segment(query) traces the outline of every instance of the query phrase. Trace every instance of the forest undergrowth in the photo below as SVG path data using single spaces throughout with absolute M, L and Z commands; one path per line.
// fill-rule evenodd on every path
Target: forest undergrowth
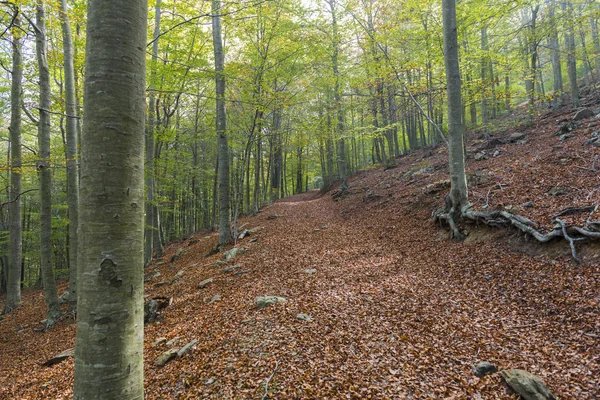
M 284 199 L 264 208 L 257 216 L 240 220 L 251 233 L 235 245 L 248 251 L 224 262 L 220 253 L 205 257 L 217 244 L 217 233 L 200 233 L 169 245 L 165 257 L 146 268 L 146 297 L 173 299 L 145 329 L 145 387 L 147 399 L 385 398 L 396 399 L 514 399 L 497 374 L 476 378 L 470 365 L 487 360 L 502 368 L 520 368 L 541 376 L 555 394 L 564 399 L 595 399 L 600 391 L 600 250 L 597 244 L 576 245 L 583 264 L 574 263 L 567 240 L 541 244 L 515 230 L 461 224 L 470 235 L 465 242 L 449 241 L 449 232 L 433 222 L 431 211 L 442 205 L 448 186 L 447 152 L 442 146 L 399 158 L 396 168 L 375 167 L 349 178 L 349 190 L 342 196 L 314 191 Z M 600 148 L 588 143 L 599 126 L 596 117 L 585 119 L 568 131 L 556 134 L 574 115 L 564 110 L 542 115 L 531 125 L 493 133 L 482 131 L 468 135 L 469 198 L 475 209 L 506 209 L 535 221 L 542 232 L 553 230 L 552 218 L 569 207 L 580 210 L 563 215 L 570 225 L 600 219 L 595 205 L 600 204 Z M 66 399 L 72 396 L 73 358 L 49 367 L 41 365 L 52 356 L 74 346 L 75 328 L 72 318 L 65 317 L 47 333 L 36 332 L 45 313 L 42 290 L 26 290 L 21 308 L 0 322 L 0 399 Z M 159 368 L 154 362 L 171 346 L 180 347 L 195 339 L 199 342 L 186 354 Z M 286 302 L 260 309 L 255 306 L 256 297 L 269 295 L 286 298 Z M 523 134 L 518 141 L 507 140 L 517 132 Z

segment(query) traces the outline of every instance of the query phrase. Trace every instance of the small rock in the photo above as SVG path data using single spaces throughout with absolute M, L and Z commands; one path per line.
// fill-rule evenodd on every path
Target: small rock
M 150 346 L 153 347 L 153 348 L 161 345 L 167 342 L 167 339 L 164 337 L 160 337 L 162 338 L 159 338 Z
M 265 296 L 261 297 L 256 298 L 256 308 L 261 309 L 273 304 L 282 303 L 286 303 L 287 299 L 283 297 L 273 296 Z
M 518 394 L 525 400 L 556 400 L 554 394 L 550 391 L 541 378 L 526 371 L 518 369 L 501 370 L 500 374 L 511 388 L 514 391 Z
M 570 138 L 575 137 L 575 134 L 562 134 L 561 136 L 560 134 L 559 140 L 561 141 L 565 141 Z
M 560 196 L 565 195 L 569 193 L 569 191 L 567 188 L 561 187 L 553 187 L 548 193 L 553 196 Z
M 495 365 L 488 362 L 481 362 L 479 363 L 471 366 L 471 368 L 477 377 L 481 378 L 485 376 L 485 375 L 492 374 L 498 372 L 498 368 Z
M 311 316 L 306 314 L 300 313 L 301 314 L 297 314 L 296 318 L 307 322 L 312 322 L 313 320 Z
M 247 250 L 244 248 L 241 248 L 235 247 L 224 253 L 222 258 L 226 259 L 225 260 L 225 261 L 229 261 L 233 258 L 239 255 L 246 253 Z
M 177 356 L 180 358 L 182 357 L 188 352 L 195 346 L 198 344 L 198 340 L 195 340 L 195 339 L 188 343 L 184 346 L 177 352 Z
M 600 140 L 597 140 L 593 142 L 592 145 L 595 147 L 600 147 Z
M 237 264 L 236 265 L 224 268 L 222 271 L 224 273 L 231 273 L 241 268 L 241 265 Z
M 222 300 L 222 298 L 220 294 L 216 294 L 218 295 L 213 296 L 209 302 L 209 304 L 213 304 L 214 303 Z
M 208 286 L 214 282 L 214 278 L 209 278 L 203 281 L 198 284 L 198 289 L 202 289 Z
M 166 345 L 167 347 L 171 347 L 172 346 L 178 342 L 180 338 L 178 335 L 177 337 L 175 337 L 167 342 Z
M 165 352 L 155 360 L 155 365 L 158 367 L 162 367 L 172 360 L 177 356 L 178 352 L 179 349 L 171 349 Z
M 322 230 L 318 228 L 316 228 L 312 230 L 314 231 L 312 232 L 319 232 Z
M 533 202 L 529 201 L 524 203 L 523 202 L 522 207 L 527 208 L 531 208 L 535 207 L 535 204 Z
M 573 117 L 573 121 L 578 121 L 589 118 L 593 116 L 594 116 L 594 112 L 592 109 L 588 108 L 584 108 L 576 112 L 576 113 Z
M 154 287 L 159 287 L 167 285 L 171 284 L 170 283 L 170 281 L 161 281 L 163 282 L 159 282 L 154 285 Z
M 154 279 L 158 278 L 162 275 L 158 270 L 152 277 L 152 279 Z
M 248 233 L 250 234 L 254 234 L 262 230 L 264 228 L 261 226 L 257 227 L 249 229 L 248 228 Z
M 476 154 L 474 158 L 476 161 L 480 161 L 489 159 L 489 157 L 486 153 L 482 152 L 480 152 Z
M 188 247 L 198 243 L 201 241 L 198 239 L 191 239 L 188 243 Z
M 563 149 L 563 146 L 553 146 L 552 149 L 552 151 L 559 151 Z
M 249 240 L 249 243 L 254 243 L 258 241 L 258 240 L 257 238 L 253 238 Z
M 182 277 L 184 273 L 184 272 L 183 268 L 182 270 L 178 271 L 174 277 L 173 276 L 172 282 Z
M 177 255 L 173 255 L 170 259 L 171 264 L 172 263 L 178 261 L 179 257 L 179 255 L 175 254 Z
M 238 235 L 238 239 L 240 239 L 240 240 L 245 238 L 245 237 L 249 235 L 249 233 L 247 229 L 245 229 Z
M 528 136 L 524 133 L 520 132 L 515 132 L 509 136 L 509 140 L 512 142 L 514 142 L 525 139 Z
M 495 158 L 499 156 L 500 156 L 501 152 L 498 150 L 497 150 L 493 153 L 492 157 Z
M 302 271 L 310 276 L 313 276 L 311 275 L 317 272 L 317 270 L 315 269 L 304 269 L 306 270 Z
M 227 262 L 220 260 L 215 263 L 215 267 L 220 267 L 228 264 L 227 263 Z
M 148 323 L 153 322 L 155 321 L 158 315 L 158 301 L 157 301 L 153 299 L 148 302 L 147 301 L 144 305 L 144 324 Z
M 205 383 L 207 385 L 212 385 L 215 381 L 216 383 L 216 379 L 211 377 L 212 378 L 208 378 Z
M 48 367 L 56 364 L 60 363 L 70 357 L 74 357 L 75 349 L 73 348 L 66 350 L 54 356 L 44 363 L 43 365 Z
M 267 220 L 274 220 L 282 216 L 277 214 L 272 214 L 267 217 Z

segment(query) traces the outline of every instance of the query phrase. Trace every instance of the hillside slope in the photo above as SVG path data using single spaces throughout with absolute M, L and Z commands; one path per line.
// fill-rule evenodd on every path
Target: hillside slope
M 311 192 L 285 199 L 264 208 L 258 216 L 242 220 L 248 229 L 260 228 L 236 244 L 248 251 L 223 264 L 220 254 L 204 257 L 216 244 L 216 234 L 199 234 L 169 246 L 164 259 L 147 268 L 147 298 L 168 297 L 173 300 L 145 330 L 146 399 L 182 398 L 251 399 L 264 398 L 264 383 L 268 381 L 268 398 L 513 399 L 497 374 L 479 379 L 469 367 L 480 360 L 490 361 L 502 368 L 523 368 L 542 377 L 559 397 L 567 399 L 595 399 L 600 391 L 600 260 L 597 244 L 577 248 L 584 265 L 573 263 L 567 241 L 541 245 L 513 230 L 465 226 L 471 237 L 459 243 L 448 240 L 448 232 L 432 222 L 431 211 L 442 204 L 447 188 L 446 151 L 441 146 L 431 154 L 423 151 L 399 159 L 395 169 L 374 168 L 351 177 L 349 194 L 339 197 Z M 519 142 L 499 141 L 485 151 L 492 139 L 509 138 L 514 129 L 469 142 L 468 153 L 475 157 L 468 161 L 471 183 L 470 198 L 476 208 L 505 207 L 538 222 L 541 230 L 552 229 L 551 218 L 567 206 L 580 207 L 600 204 L 600 148 L 583 143 L 591 138 L 598 123 L 594 117 L 583 120 L 564 140 L 553 134 L 570 121 L 571 114 L 557 113 L 544 115 L 532 127 L 518 130 L 523 134 Z M 66 318 L 45 334 L 32 331 L 43 317 L 43 294 L 37 290 L 26 291 L 22 308 L 0 322 L 0 398 L 67 399 L 72 395 L 73 359 L 48 367 L 40 365 L 50 357 L 74 345 L 75 325 Z M 180 347 L 196 338 L 199 342 L 190 352 L 160 368 L 154 362 L 170 346 L 155 341 L 179 338 L 172 346 Z M 288 300 L 259 310 L 254 304 L 257 296 L 281 296 Z M 587 218 L 599 220 L 599 212 L 567 215 L 569 223 L 580 224 Z M 563 188 L 564 195 L 550 194 L 554 187 Z M 199 283 L 214 279 L 199 289 Z

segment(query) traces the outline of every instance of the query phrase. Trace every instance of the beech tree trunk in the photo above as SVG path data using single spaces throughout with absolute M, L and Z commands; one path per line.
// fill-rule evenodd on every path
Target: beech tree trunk
M 20 28 L 20 21 L 19 10 L 15 7 L 15 13 L 12 31 L 12 69 L 11 92 L 10 149 L 10 165 L 11 169 L 10 178 L 11 182 L 9 190 L 9 258 L 7 286 L 7 298 L 4 312 L 11 312 L 21 302 L 21 287 L 22 237 L 21 193 L 22 189 L 21 180 L 21 103 L 22 99 L 21 95 L 23 74 L 22 55 L 21 51 L 22 43 L 22 32 Z
M 449 158 L 451 184 L 450 197 L 451 208 L 447 210 L 452 219 L 460 217 L 465 208 L 468 207 L 467 186 L 465 170 L 465 162 L 463 141 L 465 128 L 461 118 L 461 82 L 459 64 L 455 0 L 443 0 L 443 23 L 444 49 L 448 99 Z
M 143 399 L 143 306 L 144 284 L 143 280 L 144 246 L 144 152 L 147 1 L 143 0 L 112 0 L 109 8 L 105 0 L 88 0 L 88 10 L 84 120 L 82 143 L 80 206 L 80 264 L 75 355 L 75 375 L 74 400 L 107 399 Z
M 549 7 L 548 16 L 551 26 L 550 33 L 548 37 L 548 46 L 551 52 L 551 59 L 553 74 L 553 89 L 554 93 L 553 98 L 553 108 L 557 109 L 562 106 L 563 88 L 562 69 L 561 65 L 560 48 L 555 17 L 555 0 L 549 0 L 548 3 Z
M 66 0 L 61 0 L 60 16 L 63 41 L 65 94 L 66 131 L 67 153 L 67 197 L 69 221 L 68 233 L 69 247 L 69 310 L 74 311 L 76 306 L 77 292 L 78 247 L 79 195 L 78 148 L 78 133 L 77 129 L 78 115 L 75 86 L 74 57 L 71 30 Z
M 47 59 L 47 50 L 45 20 L 46 20 L 45 9 L 43 0 L 38 0 L 36 7 L 36 51 L 39 73 L 39 88 L 40 92 L 39 101 L 38 140 L 40 158 L 37 164 L 40 186 L 40 253 L 41 273 L 47 311 L 45 329 L 52 327 L 61 315 L 52 261 L 52 205 L 51 201 L 52 179 L 52 170 L 50 164 L 50 113 L 51 101 L 50 76 Z
M 572 105 L 575 109 L 580 106 L 579 90 L 577 80 L 577 65 L 575 55 L 575 43 L 574 30 L 572 24 L 572 18 L 568 18 L 568 27 L 565 32 L 565 40 L 567 52 L 567 61 L 568 73 L 571 89 Z M 573 11 L 571 3 L 566 1 L 562 3 L 563 12 L 567 15 L 572 15 Z
M 155 24 L 153 36 L 151 65 L 149 89 L 148 124 L 145 142 L 145 158 L 146 162 L 145 171 L 145 189 L 146 193 L 145 214 L 145 235 L 144 264 L 149 265 L 152 260 L 152 256 L 154 248 L 162 248 L 160 240 L 156 241 L 157 235 L 153 234 L 158 228 L 158 218 L 155 218 L 155 213 L 159 213 L 154 201 L 154 196 L 156 191 L 155 184 L 155 141 L 156 119 L 156 65 L 158 58 L 158 46 L 160 30 L 161 16 L 161 0 L 157 0 L 155 6 Z
M 218 146 L 219 160 L 218 167 L 219 189 L 219 245 L 224 245 L 232 241 L 230 213 L 229 154 L 227 133 L 226 130 L 225 95 L 224 58 L 221 30 L 221 20 L 220 16 L 221 8 L 220 0 L 212 0 L 212 28 L 215 64 L 216 80 L 216 130 L 218 138 Z

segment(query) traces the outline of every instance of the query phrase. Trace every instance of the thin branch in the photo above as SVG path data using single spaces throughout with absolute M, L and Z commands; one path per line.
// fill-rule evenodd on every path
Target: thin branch
M 0 205 L 0 210 L 6 205 L 18 201 L 21 196 L 30 192 L 39 190 L 38 188 L 34 188 L 25 191 L 17 195 L 14 200 L 8 201 L 1 204 Z
M 274 376 L 278 368 L 278 362 L 277 360 L 274 369 L 272 373 L 266 381 L 264 385 L 265 386 L 265 390 L 261 400 L 266 400 L 268 397 L 268 389 L 270 382 Z

